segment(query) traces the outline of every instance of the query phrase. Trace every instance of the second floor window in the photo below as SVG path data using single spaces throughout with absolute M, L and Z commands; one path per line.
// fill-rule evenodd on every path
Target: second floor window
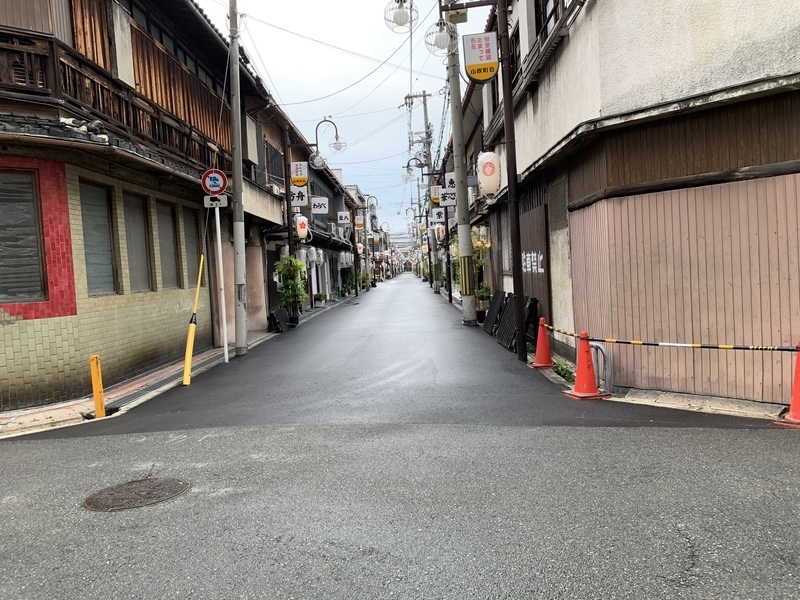
M 271 180 L 281 185 L 284 183 L 283 160 L 282 153 L 274 146 L 268 142 L 265 142 L 267 149 L 267 171 Z

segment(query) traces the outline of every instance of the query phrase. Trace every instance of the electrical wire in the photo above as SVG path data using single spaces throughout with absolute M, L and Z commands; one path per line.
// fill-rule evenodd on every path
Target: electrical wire
M 283 102 L 276 85 L 271 76 L 265 62 L 262 57 L 258 48 L 258 47 L 249 30 L 245 29 L 249 39 L 253 45 L 256 55 L 258 58 L 265 73 L 280 104 L 283 104 Z M 247 23 L 248 19 L 253 18 L 246 15 L 242 15 L 243 22 Z
M 382 67 L 384 64 L 415 73 L 418 77 L 423 76 L 436 78 L 438 76 L 418 71 L 414 71 L 403 65 L 396 65 L 380 59 L 353 51 L 301 34 L 252 16 L 253 15 L 246 15 L 252 20 L 267 26 L 274 28 L 278 30 L 333 49 L 355 57 L 375 63 L 379 63 Z

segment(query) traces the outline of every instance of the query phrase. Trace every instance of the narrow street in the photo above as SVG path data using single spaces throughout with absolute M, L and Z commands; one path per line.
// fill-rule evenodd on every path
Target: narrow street
M 558 387 L 520 362 L 480 329 L 461 326 L 460 313 L 413 275 L 405 274 L 308 320 L 296 330 L 269 340 L 227 365 L 221 365 L 121 416 L 3 442 L 0 472 L 0 588 L 8 598 L 233 598 L 800 598 L 798 552 L 797 432 L 770 427 L 768 422 L 604 402 L 578 402 L 563 397 Z M 83 499 L 102 488 L 146 477 L 174 477 L 192 483 L 186 494 L 152 506 L 106 514 L 84 509 Z

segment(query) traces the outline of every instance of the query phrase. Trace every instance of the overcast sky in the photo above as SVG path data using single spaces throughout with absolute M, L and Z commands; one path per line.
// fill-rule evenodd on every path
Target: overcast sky
M 433 95 L 428 101 L 429 121 L 433 124 L 434 158 L 437 144 L 446 145 L 450 134 L 448 106 L 443 130 L 444 89 L 446 82 L 445 59 L 431 54 L 424 45 L 424 33 L 439 18 L 436 0 L 421 0 L 415 3 L 419 11 L 419 20 L 413 36 L 413 57 L 409 56 L 409 34 L 392 32 L 384 23 L 384 10 L 388 0 L 335 2 L 319 0 L 238 0 L 242 44 L 248 52 L 257 71 L 277 100 L 308 140 L 314 142 L 316 124 L 324 117 L 330 117 L 348 144 L 346 152 L 328 156 L 330 168 L 342 168 L 345 185 L 357 184 L 363 192 L 379 198 L 379 221 L 388 223 L 393 232 L 406 232 L 405 211 L 418 194 L 415 183 L 403 183 L 403 168 L 409 160 L 409 111 L 403 106 L 405 95 L 426 92 Z M 219 30 L 228 36 L 228 2 L 224 0 L 196 0 Z M 484 31 L 489 8 L 470 9 L 468 23 L 459 25 L 460 35 Z M 422 104 L 417 100 L 411 113 L 411 128 L 416 134 L 423 131 Z M 334 132 L 329 124 L 319 126 L 320 148 L 325 152 Z M 462 78 L 461 94 L 467 85 Z

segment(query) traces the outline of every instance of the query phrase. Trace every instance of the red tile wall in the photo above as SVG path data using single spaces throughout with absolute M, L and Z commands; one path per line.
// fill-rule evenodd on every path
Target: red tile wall
M 43 240 L 48 296 L 48 301 L 19 303 L 0 303 L 0 309 L 10 316 L 25 319 L 34 319 L 76 315 L 77 313 L 68 200 L 66 185 L 65 167 L 63 162 L 23 157 L 0 156 L 0 168 L 11 168 L 38 171 L 39 191 L 43 232 Z

